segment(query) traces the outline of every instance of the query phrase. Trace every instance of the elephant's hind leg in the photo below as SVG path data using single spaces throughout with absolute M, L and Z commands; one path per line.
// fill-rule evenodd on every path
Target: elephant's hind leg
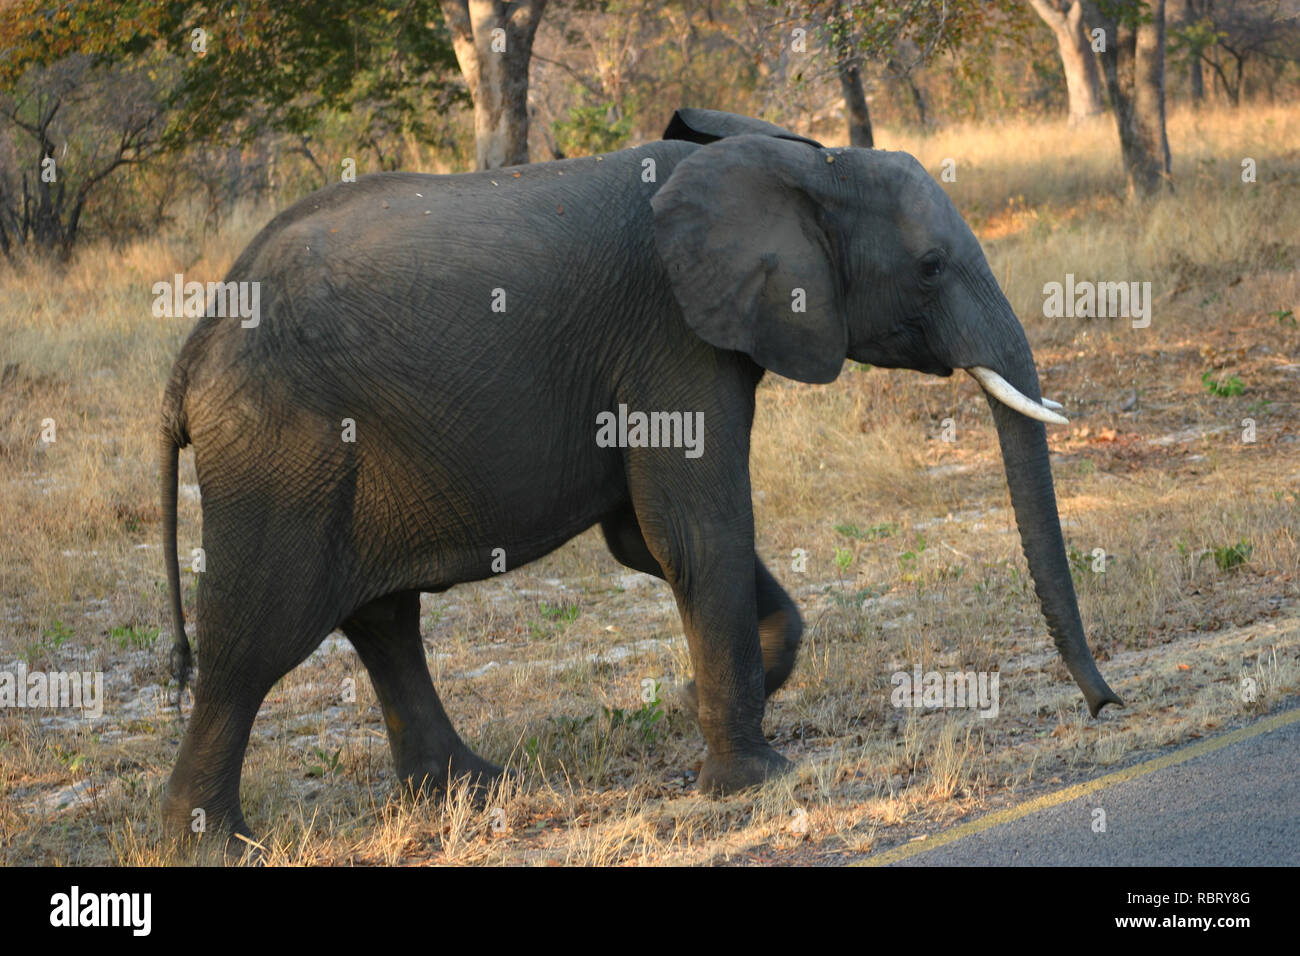
M 354 612 L 342 627 L 367 669 L 382 709 L 395 765 L 404 786 L 415 792 L 446 788 L 449 782 L 468 776 L 475 789 L 483 788 L 502 773 L 501 768 L 475 755 L 461 740 L 441 704 L 429 674 L 419 630 L 419 591 L 405 591 L 378 598 Z
M 331 630 L 328 606 L 309 602 L 309 586 L 282 587 L 281 582 L 228 576 L 219 569 L 207 572 L 199 581 L 198 654 L 199 666 L 194 705 L 164 799 L 164 820 L 173 836 L 213 831 L 250 837 L 240 806 L 240 782 L 243 761 L 256 715 L 265 697 L 274 684 L 307 658 Z M 222 567 L 241 571 L 242 565 L 227 564 Z
M 765 692 L 768 697 L 783 685 L 793 670 L 803 628 L 802 619 L 794 602 L 764 565 L 755 557 L 757 608 L 760 640 L 765 668 Z

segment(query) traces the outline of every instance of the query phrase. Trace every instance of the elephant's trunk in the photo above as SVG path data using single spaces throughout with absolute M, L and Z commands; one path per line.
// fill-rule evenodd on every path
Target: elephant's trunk
M 1044 424 L 1014 410 L 986 393 L 996 424 L 1012 503 L 1023 547 L 1048 630 L 1073 679 L 1082 690 L 1093 717 L 1108 703 L 1123 704 L 1102 678 L 1087 645 L 1059 522 Z M 1026 343 L 1023 357 L 1016 358 L 1014 367 L 1001 370 L 1014 389 L 1036 402 L 1041 401 L 1036 371 Z

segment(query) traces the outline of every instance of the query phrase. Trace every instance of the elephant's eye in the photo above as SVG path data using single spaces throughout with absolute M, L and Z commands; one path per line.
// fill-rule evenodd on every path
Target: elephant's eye
M 945 263 L 941 255 L 931 255 L 924 258 L 921 263 L 921 271 L 923 276 L 927 279 L 932 279 L 936 278 L 943 272 Z

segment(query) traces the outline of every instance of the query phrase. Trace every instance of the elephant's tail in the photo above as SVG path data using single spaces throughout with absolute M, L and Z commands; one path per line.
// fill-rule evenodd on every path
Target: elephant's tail
M 173 618 L 174 636 L 170 659 L 171 672 L 178 684 L 176 703 L 178 709 L 190 673 L 192 661 L 191 648 L 186 634 L 180 584 L 177 544 L 177 530 L 178 464 L 179 450 L 189 444 L 183 405 L 186 375 L 178 364 L 168 383 L 164 399 L 161 434 L 161 494 L 163 534 L 163 549 Z

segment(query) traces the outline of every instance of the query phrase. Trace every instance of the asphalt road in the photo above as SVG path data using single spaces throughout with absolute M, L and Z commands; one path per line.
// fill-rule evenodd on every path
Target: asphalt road
M 1300 865 L 1300 710 L 1290 710 L 1224 735 L 1207 739 L 1139 765 L 976 820 L 866 860 L 868 864 L 920 866 L 1129 866 L 1213 866 Z

